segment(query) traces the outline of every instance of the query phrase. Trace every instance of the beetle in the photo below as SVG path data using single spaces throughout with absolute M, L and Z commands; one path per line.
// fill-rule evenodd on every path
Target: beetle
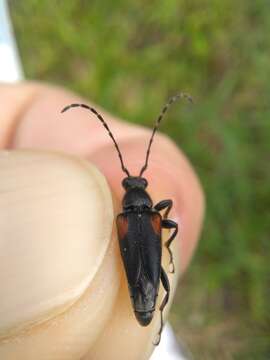
M 168 277 L 164 269 L 161 264 L 162 250 L 162 228 L 173 230 L 169 237 L 164 244 L 169 253 L 169 272 L 174 274 L 174 270 L 173 254 L 170 247 L 178 232 L 178 224 L 174 221 L 167 218 L 174 202 L 170 199 L 162 200 L 153 207 L 153 202 L 149 194 L 146 190 L 148 183 L 146 179 L 142 176 L 148 166 L 150 152 L 154 137 L 162 119 L 170 106 L 177 100 L 184 98 L 192 102 L 192 98 L 187 93 L 181 93 L 170 98 L 163 108 L 154 125 L 147 149 L 145 162 L 138 176 L 132 176 L 124 164 L 122 154 L 118 145 L 112 133 L 102 115 L 92 107 L 85 104 L 73 103 L 63 108 L 62 113 L 72 108 L 81 107 L 93 113 L 106 129 L 113 142 L 118 154 L 120 161 L 122 170 L 126 175 L 122 182 L 125 193 L 122 202 L 122 212 L 116 217 L 116 222 L 121 255 L 126 275 L 131 300 L 136 318 L 140 325 L 145 326 L 149 325 L 154 315 L 159 288 L 160 280 L 164 288 L 165 295 L 159 307 L 160 313 L 160 327 L 157 336 L 157 340 L 154 345 L 159 344 L 164 323 L 163 316 L 163 311 L 169 299 L 170 293 L 170 285 Z M 163 218 L 159 212 L 165 210 Z

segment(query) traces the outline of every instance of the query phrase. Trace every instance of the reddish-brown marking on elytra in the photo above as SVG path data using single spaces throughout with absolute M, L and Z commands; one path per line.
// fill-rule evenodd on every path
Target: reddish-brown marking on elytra
M 156 234 L 160 235 L 161 233 L 161 218 L 160 214 L 152 214 L 151 217 L 151 223 L 154 230 Z
M 128 221 L 127 217 L 122 214 L 121 214 L 117 216 L 117 221 L 116 219 L 117 224 L 118 234 L 120 240 L 121 240 L 126 236 L 128 229 Z

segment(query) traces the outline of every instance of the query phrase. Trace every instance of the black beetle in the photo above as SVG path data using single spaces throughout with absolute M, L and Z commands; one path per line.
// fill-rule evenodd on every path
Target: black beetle
M 115 145 L 121 164 L 122 170 L 128 175 L 122 180 L 122 185 L 126 191 L 122 202 L 123 212 L 117 216 L 116 222 L 118 231 L 119 244 L 128 283 L 129 291 L 135 315 L 139 323 L 143 326 L 147 326 L 152 320 L 155 309 L 156 301 L 158 295 L 160 279 L 166 293 L 159 308 L 161 316 L 161 324 L 158 334 L 158 338 L 154 345 L 159 345 L 163 324 L 163 310 L 169 299 L 170 289 L 170 285 L 167 274 L 161 265 L 162 247 L 161 232 L 163 228 L 174 230 L 165 244 L 170 256 L 170 272 L 174 273 L 173 255 L 170 246 L 177 234 L 178 230 L 178 224 L 172 220 L 166 219 L 171 209 L 173 204 L 172 200 L 163 200 L 154 206 L 150 196 L 146 190 L 148 183 L 146 179 L 142 177 L 143 173 L 147 169 L 150 151 L 154 136 L 164 115 L 172 103 L 181 98 L 185 98 L 192 102 L 192 98 L 187 94 L 181 93 L 172 97 L 165 106 L 157 119 L 151 135 L 147 150 L 145 163 L 140 172 L 139 176 L 131 176 L 124 164 L 121 152 L 117 143 L 107 124 L 104 119 L 94 108 L 84 104 L 71 104 L 65 107 L 61 112 L 65 112 L 71 108 L 80 107 L 91 111 L 102 123 Z M 163 218 L 159 212 L 165 209 Z

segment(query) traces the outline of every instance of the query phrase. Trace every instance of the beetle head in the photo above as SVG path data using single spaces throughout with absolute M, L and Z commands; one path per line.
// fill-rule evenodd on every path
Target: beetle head
M 148 183 L 146 179 L 141 177 L 129 176 L 125 178 L 124 178 L 122 182 L 122 186 L 123 186 L 125 190 L 128 190 L 132 188 L 137 188 L 144 189 L 147 187 Z

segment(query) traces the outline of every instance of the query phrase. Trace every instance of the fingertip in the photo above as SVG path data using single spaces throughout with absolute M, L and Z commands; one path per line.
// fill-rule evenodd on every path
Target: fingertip
M 0 132 L 0 149 L 4 148 L 9 146 L 12 140 L 13 135 L 20 120 L 24 113 L 29 107 L 34 100 L 40 89 L 40 86 L 36 83 L 27 83 L 15 84 L 0 84 L 0 96 L 1 100 L 0 125 L 1 123 Z

